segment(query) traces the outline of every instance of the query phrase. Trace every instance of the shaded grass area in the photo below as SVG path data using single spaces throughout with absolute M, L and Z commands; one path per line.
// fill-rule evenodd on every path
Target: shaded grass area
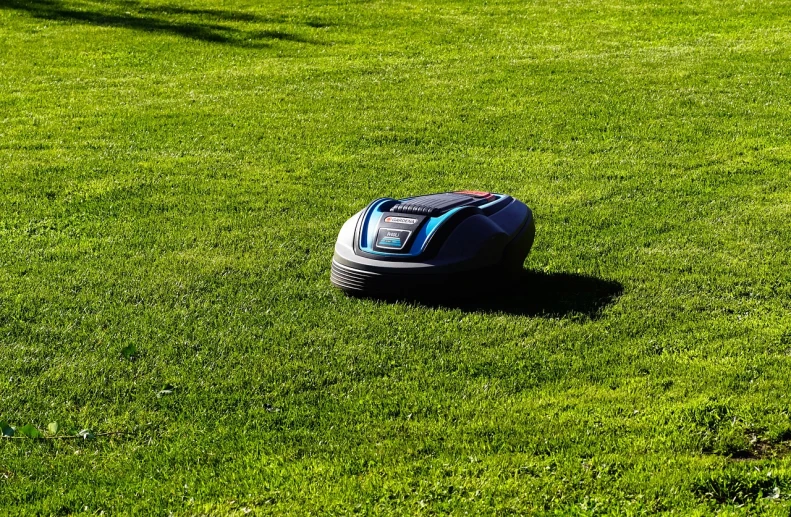
M 573 316 L 593 318 L 598 317 L 604 308 L 614 302 L 623 291 L 623 287 L 620 283 L 585 275 L 568 273 L 546 273 L 535 271 L 525 271 L 506 282 L 492 282 L 485 274 L 479 278 L 472 274 L 469 279 L 469 286 L 459 285 L 449 293 L 432 293 L 391 300 L 449 309 L 456 309 L 466 312 L 501 313 L 535 317 L 556 317 Z
M 311 39 L 292 33 L 276 30 L 258 30 L 233 26 L 228 23 L 245 22 L 249 24 L 282 23 L 286 20 L 262 16 L 243 10 L 228 10 L 209 8 L 190 8 L 173 4 L 145 5 L 132 0 L 101 2 L 65 2 L 57 0 L 2 0 L 0 4 L 0 9 L 11 9 L 25 12 L 36 18 L 58 22 L 75 23 L 130 29 L 148 32 L 160 32 L 202 41 L 255 47 L 266 46 L 268 40 L 280 40 L 316 43 Z M 307 21 L 307 25 L 320 28 L 325 25 L 319 21 Z
M 788 373 L 791 360 L 790 167 L 788 3 L 534 2 L 326 3 L 0 1 L 0 419 L 18 427 L 58 422 L 61 433 L 124 431 L 92 440 L 3 440 L 0 444 L 0 506 L 12 514 L 288 514 L 707 513 L 787 514 L 791 487 Z M 536 216 L 537 238 L 523 277 L 498 296 L 434 303 L 348 299 L 329 285 L 329 262 L 339 225 L 372 199 L 466 188 L 505 192 L 529 203 Z

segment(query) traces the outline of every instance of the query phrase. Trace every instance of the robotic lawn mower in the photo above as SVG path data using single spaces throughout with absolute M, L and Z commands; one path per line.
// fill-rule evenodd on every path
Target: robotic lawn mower
M 535 227 L 531 210 L 523 203 L 507 195 L 476 191 L 457 191 L 399 199 L 385 198 L 377 199 L 347 221 L 340 230 L 331 267 L 331 283 L 350 294 L 373 297 L 404 296 L 438 296 L 479 291 L 499 281 L 506 281 L 520 273 L 534 239 Z

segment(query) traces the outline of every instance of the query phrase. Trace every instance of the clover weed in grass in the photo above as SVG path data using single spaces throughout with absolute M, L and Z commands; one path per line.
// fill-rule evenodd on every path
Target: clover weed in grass
M 4 424 L 0 452 L 0 506 L 9 514 L 349 514 L 656 513 L 788 513 L 791 337 L 790 187 L 791 3 L 761 2 L 325 2 L 0 0 L 0 419 Z M 349 299 L 329 285 L 329 262 L 339 225 L 374 197 L 397 197 L 463 188 L 503 191 L 527 202 L 536 213 L 537 237 L 520 291 L 497 303 L 442 305 Z M 54 421 L 61 436 L 88 430 L 94 440 L 49 439 Z M 44 438 L 26 439 L 21 429 L 36 430 Z

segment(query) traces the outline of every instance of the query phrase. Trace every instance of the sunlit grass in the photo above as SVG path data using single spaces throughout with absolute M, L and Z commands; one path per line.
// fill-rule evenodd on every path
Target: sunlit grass
M 0 419 L 15 427 L 59 424 L 59 435 L 90 429 L 97 439 L 0 441 L 0 506 L 9 514 L 159 514 L 456 513 L 461 514 L 682 512 L 789 512 L 789 373 L 791 362 L 791 196 L 789 192 L 790 4 L 778 2 L 430 2 L 289 3 L 0 0 Z M 329 266 L 336 234 L 344 220 L 378 196 L 397 197 L 463 188 L 503 191 L 527 202 L 536 213 L 537 241 L 525 265 L 543 282 L 525 286 L 524 305 L 449 307 L 348 299 L 329 284 Z M 578 299 L 559 302 L 554 279 L 579 277 L 619 286 L 617 297 L 591 306 L 582 282 Z

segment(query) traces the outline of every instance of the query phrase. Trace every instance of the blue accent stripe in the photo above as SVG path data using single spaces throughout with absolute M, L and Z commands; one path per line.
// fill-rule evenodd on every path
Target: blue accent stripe
M 360 250 L 376 255 L 396 257 L 417 257 L 423 252 L 429 239 L 445 221 L 465 206 L 454 208 L 438 217 L 428 218 L 417 233 L 407 252 L 395 253 L 376 251 L 373 248 L 377 235 L 377 229 L 385 211 L 381 209 L 382 205 L 388 202 L 393 202 L 388 197 L 374 204 L 368 212 L 363 215 L 364 219 L 360 234 Z M 495 194 L 495 199 L 488 203 L 478 207 L 484 209 L 496 203 L 505 196 L 500 194 Z
M 360 232 L 360 248 L 365 252 L 381 254 L 382 253 L 373 251 L 373 245 L 376 239 L 376 230 L 384 212 L 381 210 L 381 206 L 391 200 L 386 198 L 380 200 L 371 207 L 368 212 L 364 214 L 364 218 L 363 225 Z M 389 253 L 386 255 L 393 255 Z

